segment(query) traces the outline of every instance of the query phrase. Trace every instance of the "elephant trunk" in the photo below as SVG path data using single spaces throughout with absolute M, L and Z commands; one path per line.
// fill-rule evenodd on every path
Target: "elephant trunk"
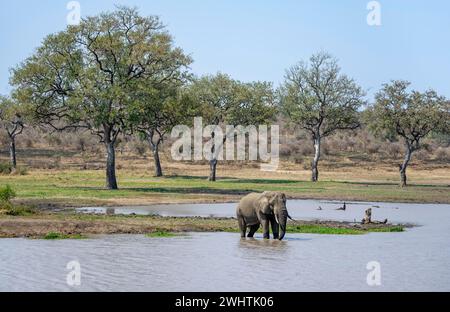
M 286 210 L 285 214 L 284 212 L 281 212 L 277 217 L 280 228 L 280 231 L 279 240 L 282 240 L 284 237 L 286 233 L 286 228 L 288 215 Z

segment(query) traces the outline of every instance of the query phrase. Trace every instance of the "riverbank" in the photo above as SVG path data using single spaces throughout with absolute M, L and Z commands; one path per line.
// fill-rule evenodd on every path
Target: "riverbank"
M 238 232 L 237 220 L 233 218 L 184 218 L 152 216 L 116 216 L 57 213 L 39 213 L 34 215 L 14 217 L 0 214 L 0 237 L 7 238 L 25 237 L 30 238 L 82 238 L 102 234 L 139 234 L 166 233 L 207 232 Z M 298 221 L 289 223 L 287 233 L 339 234 L 346 235 L 354 235 L 372 232 L 401 232 L 409 225 L 376 224 L 364 225 L 356 223 L 329 221 Z
M 35 206 L 39 208 L 52 210 L 70 207 L 97 206 L 128 206 L 177 203 L 211 203 L 238 202 L 242 196 L 250 192 L 277 191 L 285 192 L 290 199 L 311 199 L 353 201 L 425 203 L 450 203 L 450 187 L 446 184 L 412 184 L 406 188 L 400 189 L 397 183 L 386 178 L 385 183 L 376 179 L 364 181 L 356 180 L 356 173 L 349 173 L 346 180 L 332 180 L 324 176 L 321 181 L 314 183 L 304 180 L 298 180 L 294 173 L 265 173 L 255 169 L 251 170 L 244 168 L 234 170 L 228 169 L 224 172 L 220 172 L 219 181 L 210 183 L 204 176 L 183 176 L 173 175 L 160 178 L 151 177 L 145 173 L 134 171 L 119 171 L 119 190 L 112 191 L 104 189 L 104 172 L 99 170 L 43 170 L 29 171 L 27 175 L 19 176 L 0 176 L 0 186 L 8 184 L 17 192 L 16 203 Z

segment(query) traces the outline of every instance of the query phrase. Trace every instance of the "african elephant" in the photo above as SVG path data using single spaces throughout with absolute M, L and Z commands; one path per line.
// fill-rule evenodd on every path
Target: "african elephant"
M 252 193 L 242 198 L 237 208 L 237 217 L 242 238 L 246 236 L 247 227 L 251 228 L 248 234 L 248 237 L 253 237 L 255 233 L 262 224 L 264 239 L 269 239 L 269 222 L 271 226 L 274 239 L 282 240 L 284 238 L 286 231 L 287 218 L 289 217 L 286 207 L 286 198 L 285 194 L 278 192 L 266 192 L 262 193 Z M 281 228 L 281 233 L 278 229 Z

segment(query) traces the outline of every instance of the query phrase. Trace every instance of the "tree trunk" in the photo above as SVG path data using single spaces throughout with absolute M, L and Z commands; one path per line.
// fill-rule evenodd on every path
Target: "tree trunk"
M 413 152 L 410 146 L 407 146 L 407 149 L 403 164 L 399 166 L 400 176 L 400 186 L 402 187 L 406 187 L 407 185 L 407 178 L 406 171 L 408 166 L 411 159 L 412 153 Z
M 318 164 L 320 159 L 321 145 L 321 139 L 322 138 L 318 137 L 314 139 L 314 147 L 315 153 L 314 158 L 312 162 L 312 182 L 317 182 L 319 178 Z
M 115 190 L 118 189 L 116 177 L 115 154 L 115 142 L 108 142 L 106 143 L 105 143 L 107 151 L 106 175 L 106 187 L 111 190 Z
M 212 159 L 210 162 L 210 175 L 208 180 L 214 182 L 216 181 L 216 175 L 217 163 L 218 163 L 217 159 Z
M 17 167 L 16 154 L 16 150 L 15 139 L 16 138 L 12 137 L 10 143 L 10 149 L 9 147 L 10 153 L 10 160 L 11 166 L 13 173 L 16 169 Z
M 212 140 L 211 154 L 212 158 L 210 161 L 210 174 L 208 180 L 212 182 L 215 182 L 216 180 L 216 175 L 217 163 L 218 163 L 216 155 L 216 147 L 214 142 L 215 136 L 215 132 L 212 132 L 211 136 Z
M 152 149 L 154 158 L 155 168 L 155 176 L 158 177 L 162 177 L 163 175 L 162 169 L 160 161 L 159 152 L 159 142 L 155 144 L 152 144 Z

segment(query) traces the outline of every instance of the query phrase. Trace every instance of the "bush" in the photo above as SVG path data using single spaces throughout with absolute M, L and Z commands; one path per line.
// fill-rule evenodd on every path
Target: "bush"
M 314 149 L 312 145 L 312 144 L 305 143 L 301 145 L 300 145 L 298 149 L 298 153 L 303 156 L 310 156 L 314 154 Z
M 424 149 L 422 150 L 421 150 L 415 153 L 417 154 L 415 155 L 418 160 L 424 161 L 429 159 L 429 151 L 428 151 Z
M 439 147 L 436 152 L 436 156 L 435 156 L 437 160 L 442 161 L 450 161 L 450 150 L 445 148 Z
M 372 142 L 368 144 L 367 143 L 366 149 L 369 154 L 377 154 L 379 151 L 381 147 L 380 144 L 376 143 L 372 143 Z
M 140 141 L 136 141 L 132 144 L 131 148 L 134 153 L 141 157 L 145 155 L 146 154 L 147 146 L 144 142 Z
M 15 196 L 16 198 L 16 194 L 12 188 L 8 185 L 4 186 L 6 187 L 0 188 L 0 202 L 5 203 L 9 203 Z
M 12 171 L 12 167 L 10 163 L 4 162 L 0 162 L 0 174 L 10 174 Z
M 394 159 L 399 158 L 402 152 L 402 148 L 400 144 L 398 143 L 385 143 L 384 150 L 385 154 L 389 157 Z
M 13 216 L 27 216 L 32 215 L 36 213 L 34 209 L 30 207 L 26 206 L 16 206 L 9 203 L 10 204 L 5 205 L 6 213 L 6 215 Z
M 17 167 L 15 172 L 14 173 L 14 174 L 24 176 L 22 175 L 27 175 L 28 171 L 28 168 L 19 166 L 20 167 Z

